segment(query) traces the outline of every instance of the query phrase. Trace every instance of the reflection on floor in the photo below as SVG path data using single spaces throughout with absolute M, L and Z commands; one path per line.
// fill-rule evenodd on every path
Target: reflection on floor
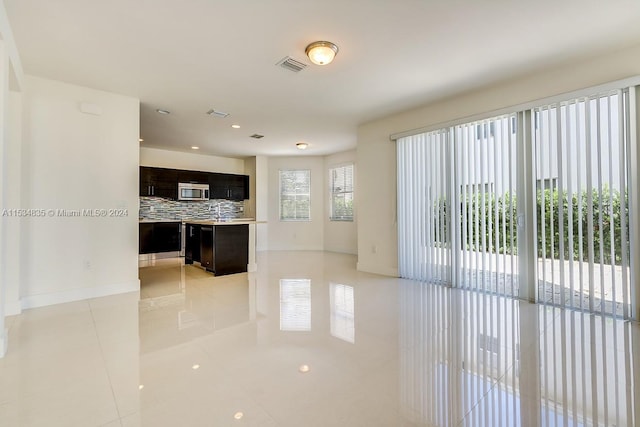
M 259 254 L 259 273 L 214 277 L 195 266 L 184 266 L 180 259 L 163 260 L 140 270 L 140 301 L 136 293 L 30 310 L 10 319 L 10 346 L 8 355 L 0 361 L 0 426 L 241 426 L 546 426 L 635 425 L 638 418 L 637 374 L 639 369 L 640 337 L 638 324 L 468 291 L 356 272 L 354 256 L 319 252 L 270 252 Z

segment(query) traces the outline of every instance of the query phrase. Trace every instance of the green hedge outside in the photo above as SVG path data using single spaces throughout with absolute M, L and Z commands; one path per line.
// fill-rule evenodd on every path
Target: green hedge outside
M 620 241 L 622 223 L 621 218 L 621 196 L 619 191 L 603 187 L 601 194 L 597 188 L 591 192 L 590 199 L 587 191 L 572 194 L 570 213 L 568 193 L 547 189 L 537 191 L 536 209 L 537 227 L 539 239 L 537 243 L 538 255 L 556 259 L 560 259 L 560 223 L 559 200 L 563 202 L 563 213 L 564 235 L 568 234 L 570 221 L 572 226 L 573 241 L 564 240 L 564 259 L 569 261 L 571 252 L 574 260 L 589 261 L 589 230 L 593 229 L 593 262 L 620 265 L 623 257 Z M 473 195 L 463 194 L 461 207 L 463 214 L 460 218 L 461 229 L 464 234 L 459 238 L 467 242 L 466 249 L 501 254 L 517 254 L 517 203 L 515 195 L 507 193 L 497 198 L 491 193 L 474 193 Z M 438 200 L 434 207 L 435 218 L 446 215 L 448 207 L 444 200 Z M 625 191 L 624 200 L 624 217 L 628 219 L 628 195 Z M 629 225 L 627 220 L 625 230 L 627 254 L 629 245 Z M 589 218 L 589 206 L 592 206 L 593 216 Z M 487 218 L 484 227 L 481 220 L 483 216 Z M 439 229 L 441 224 L 437 223 L 433 227 Z M 599 228 L 602 219 L 602 229 Z

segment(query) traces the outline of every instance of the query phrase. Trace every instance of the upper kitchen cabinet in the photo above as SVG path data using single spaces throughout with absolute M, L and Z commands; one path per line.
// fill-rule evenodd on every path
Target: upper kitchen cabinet
M 249 176 L 217 173 L 209 173 L 210 197 L 212 199 L 225 199 L 239 201 L 249 199 Z
M 249 176 L 220 173 L 211 173 L 207 172 L 183 170 L 149 167 L 142 166 L 140 169 L 140 196 L 153 196 L 174 199 L 178 199 L 178 183 L 209 184 L 210 190 L 210 199 L 224 199 L 238 201 L 249 199 Z
M 178 188 L 178 170 L 170 169 L 147 167 L 140 167 L 140 196 L 153 196 L 173 199 L 177 198 Z
M 209 183 L 209 176 L 208 178 L 209 173 L 205 172 L 184 170 L 178 170 L 178 182 L 183 183 L 190 183 L 205 184 Z

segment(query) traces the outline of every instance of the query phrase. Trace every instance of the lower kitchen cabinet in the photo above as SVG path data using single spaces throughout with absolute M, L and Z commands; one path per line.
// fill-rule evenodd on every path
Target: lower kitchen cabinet
M 186 240 L 185 264 L 190 264 L 194 261 L 199 261 L 200 265 L 217 276 L 238 273 L 247 271 L 248 259 L 249 227 L 246 223 L 237 225 L 201 225 L 198 234 L 187 232 Z M 199 260 L 194 256 L 189 257 L 189 248 L 193 249 L 199 239 Z M 195 224 L 187 224 L 187 231 L 189 227 Z
M 139 223 L 139 254 L 144 254 L 181 251 L 181 222 L 152 222 L 150 223 Z
M 201 258 L 200 254 L 201 252 L 200 236 L 201 230 L 201 226 L 197 224 L 193 224 L 187 223 L 185 229 L 186 236 L 185 239 L 185 264 L 192 264 L 193 261 L 200 262 Z

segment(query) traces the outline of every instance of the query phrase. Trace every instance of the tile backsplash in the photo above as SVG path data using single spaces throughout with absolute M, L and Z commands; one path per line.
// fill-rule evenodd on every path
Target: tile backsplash
M 166 199 L 158 197 L 140 197 L 139 218 L 144 220 L 185 219 L 200 219 L 202 220 L 222 218 L 235 218 L 244 216 L 244 201 L 217 200 L 217 199 L 205 201 L 181 201 Z

